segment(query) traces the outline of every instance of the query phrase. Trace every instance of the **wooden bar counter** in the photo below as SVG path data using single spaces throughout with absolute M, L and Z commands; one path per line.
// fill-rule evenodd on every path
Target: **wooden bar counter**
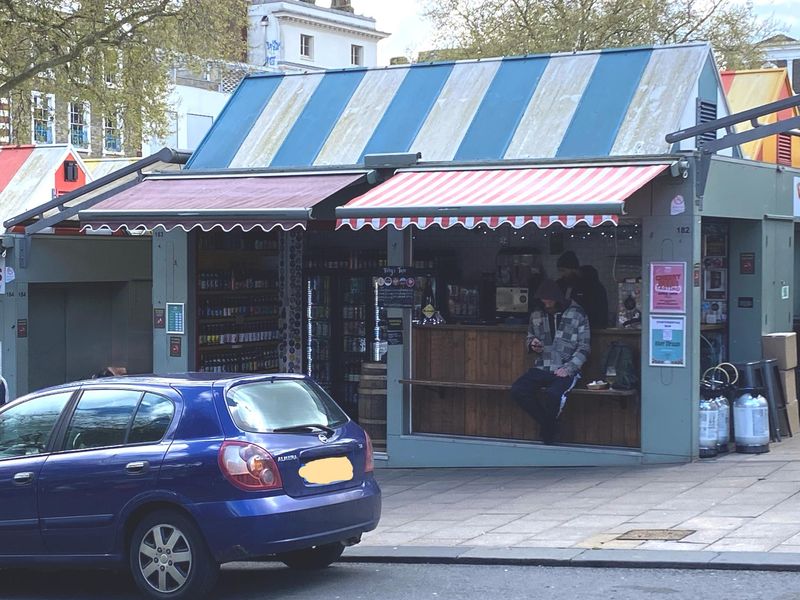
M 485 326 L 440 325 L 413 327 L 413 362 L 412 379 L 402 381 L 412 387 L 412 419 L 414 432 L 532 441 L 540 439 L 537 423 L 511 400 L 509 389 L 514 380 L 531 366 L 533 358 L 525 349 L 526 326 Z M 638 391 L 591 391 L 585 389 L 585 383 L 600 378 L 608 345 L 613 341 L 623 341 L 631 346 L 639 358 L 641 331 L 637 329 L 608 329 L 592 331 L 592 353 L 575 390 L 570 393 L 561 420 L 561 442 L 635 448 L 640 446 L 640 405 Z

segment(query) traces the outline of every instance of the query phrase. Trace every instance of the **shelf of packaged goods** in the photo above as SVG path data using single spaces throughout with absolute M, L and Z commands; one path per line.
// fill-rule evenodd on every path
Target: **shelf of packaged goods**
M 277 322 L 280 318 L 276 315 L 250 315 L 246 316 L 234 316 L 212 317 L 201 317 L 197 319 L 200 324 L 212 323 L 239 322 Z
M 212 344 L 198 345 L 199 350 L 204 352 L 233 350 L 247 348 L 251 348 L 263 346 L 272 346 L 280 344 L 281 340 L 265 340 L 267 341 L 251 342 L 223 343 L 217 344 Z
M 262 256 L 273 256 L 277 257 L 279 255 L 278 250 L 274 249 L 228 249 L 206 248 L 201 248 L 197 251 L 201 254 L 207 254 L 211 253 L 216 254 L 258 254 Z
M 326 268 L 322 267 L 318 268 L 304 268 L 304 273 L 307 277 L 311 277 L 319 275 L 330 275 L 346 273 L 351 276 L 356 277 L 368 277 L 377 276 L 384 267 L 367 267 L 351 268 L 347 267 L 331 268 Z
M 279 291 L 275 288 L 254 288 L 250 289 L 218 290 L 208 290 L 198 289 L 197 292 L 199 295 L 208 296 L 233 295 L 272 295 L 277 296 Z

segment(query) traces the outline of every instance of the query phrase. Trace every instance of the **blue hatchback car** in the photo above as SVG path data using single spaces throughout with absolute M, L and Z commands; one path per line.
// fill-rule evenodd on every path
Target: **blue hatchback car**
M 381 492 L 373 476 L 372 444 L 367 436 L 311 378 L 295 375 L 251 376 L 216 374 L 177 375 L 98 379 L 41 390 L 0 408 L 0 566 L 54 565 L 128 566 L 140 590 L 153 599 L 201 598 L 213 587 L 220 563 L 273 556 L 295 569 L 324 568 L 339 558 L 345 546 L 357 543 L 363 533 L 377 527 L 381 510 Z

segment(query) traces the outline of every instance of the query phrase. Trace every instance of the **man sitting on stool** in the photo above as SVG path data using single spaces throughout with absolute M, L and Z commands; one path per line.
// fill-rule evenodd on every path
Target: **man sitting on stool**
M 590 351 L 590 326 L 585 312 L 576 302 L 566 299 L 557 284 L 551 280 L 543 280 L 536 292 L 536 296 L 544 306 L 544 310 L 535 310 L 531 315 L 526 343 L 527 351 L 536 354 L 534 366 L 515 381 L 511 389 L 512 398 L 539 423 L 542 440 L 545 444 L 554 444 L 558 435 L 558 419 L 566 401 L 566 393 L 573 388 L 580 376 L 580 370 L 588 358 Z

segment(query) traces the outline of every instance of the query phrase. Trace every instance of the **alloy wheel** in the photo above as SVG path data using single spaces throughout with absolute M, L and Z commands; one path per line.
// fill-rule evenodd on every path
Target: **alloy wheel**
M 165 524 L 158 524 L 149 529 L 143 537 L 139 547 L 139 567 L 144 580 L 155 590 L 161 593 L 171 593 L 180 589 L 187 581 L 191 572 L 192 564 L 192 550 L 186 536 L 175 525 Z

